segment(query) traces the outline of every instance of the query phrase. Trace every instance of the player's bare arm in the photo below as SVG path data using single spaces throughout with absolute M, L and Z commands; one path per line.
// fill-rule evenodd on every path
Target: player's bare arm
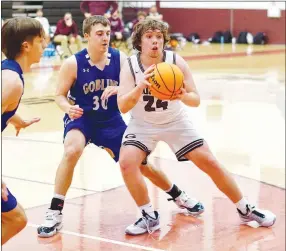
M 18 74 L 16 72 L 9 70 L 3 70 L 2 73 L 2 114 L 5 112 L 11 111 L 16 108 L 23 92 L 23 85 L 20 79 Z
M 137 103 L 143 91 L 146 87 L 150 86 L 150 83 L 146 80 L 153 75 L 152 71 L 153 72 L 155 66 L 153 65 L 148 68 L 144 73 L 145 76 L 143 81 L 138 82 L 136 85 L 128 63 L 128 61 L 126 61 L 120 73 L 120 86 L 118 96 L 118 104 L 119 108 L 122 113 L 126 113 L 132 109 Z
M 101 99 L 104 100 L 109 98 L 110 96 L 118 94 L 118 92 L 119 86 L 108 86 L 104 91 L 102 94 Z M 120 51 L 120 68 L 121 70 L 127 58 L 127 55 L 123 52 Z
M 55 101 L 58 106 L 66 113 L 68 114 L 71 119 L 75 119 L 81 117 L 83 114 L 83 109 L 82 109 L 76 105 L 74 105 L 70 104 L 68 100 L 67 95 L 73 84 L 76 79 L 77 71 L 77 64 L 75 56 L 72 56 L 65 61 L 61 67 L 59 74 L 58 81 L 58 85 L 56 91 L 56 96 Z
M 194 82 L 191 72 L 187 63 L 181 56 L 177 55 L 176 56 L 177 66 L 181 69 L 184 75 L 184 88 L 182 88 L 182 93 L 176 96 L 182 101 L 182 102 L 188 106 L 195 107 L 199 106 L 200 102 L 200 97 L 195 85 Z
M 9 111 L 13 110 L 17 106 L 20 99 L 22 95 L 23 89 L 23 85 L 21 80 L 20 79 L 18 74 L 13 71 L 9 70 L 3 70 L 2 73 L 2 87 L 3 85 L 2 94 L 2 114 Z M 16 114 L 8 120 L 8 123 L 13 124 L 16 130 L 16 135 L 17 137 L 19 133 L 22 128 L 25 128 L 30 125 L 39 121 L 40 121 L 40 118 L 34 118 L 30 120 L 24 120 L 17 114 Z

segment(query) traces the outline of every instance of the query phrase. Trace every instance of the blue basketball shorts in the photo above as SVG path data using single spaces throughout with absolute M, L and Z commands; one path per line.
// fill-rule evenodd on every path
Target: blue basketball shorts
M 116 162 L 119 160 L 119 154 L 123 135 L 127 127 L 120 114 L 107 121 L 97 122 L 95 116 L 89 116 L 84 114 L 83 116 L 77 119 L 71 120 L 68 115 L 65 115 L 64 120 L 64 139 L 69 130 L 76 129 L 81 131 L 85 137 L 86 141 L 86 144 L 91 143 L 95 144 L 95 145 L 104 149 L 111 155 Z
M 12 211 L 15 207 L 16 209 L 17 204 L 17 200 L 16 199 L 11 193 L 7 187 L 8 193 L 8 199 L 9 200 L 5 201 L 1 198 L 1 213 L 6 213 Z

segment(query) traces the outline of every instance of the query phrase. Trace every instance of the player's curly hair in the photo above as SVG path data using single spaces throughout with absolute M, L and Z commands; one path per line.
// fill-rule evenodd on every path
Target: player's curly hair
M 147 30 L 155 30 L 157 29 L 161 31 L 163 35 L 164 39 L 164 46 L 169 42 L 170 38 L 168 34 L 168 25 L 165 23 L 161 21 L 149 19 L 148 19 L 146 20 L 145 20 L 136 24 L 132 35 L 132 42 L 133 48 L 139 51 L 141 51 L 141 42 L 143 34 L 146 33 Z
M 106 27 L 107 26 L 111 26 L 110 21 L 106 18 L 103 16 L 99 15 L 95 15 L 85 19 L 83 23 L 83 33 L 85 33 L 89 34 L 91 30 L 92 26 L 94 26 L 96 24 L 101 24 Z

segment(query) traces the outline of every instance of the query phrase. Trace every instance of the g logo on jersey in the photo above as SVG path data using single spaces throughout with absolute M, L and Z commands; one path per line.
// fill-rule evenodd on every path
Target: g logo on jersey
M 106 151 L 107 151 L 108 154 L 113 158 L 115 158 L 115 156 L 113 152 L 110 148 L 102 147 L 104 146 L 99 146 L 100 148 Z
M 134 134 L 128 134 L 124 137 L 126 138 L 130 138 L 128 139 L 132 138 L 136 138 L 136 135 Z

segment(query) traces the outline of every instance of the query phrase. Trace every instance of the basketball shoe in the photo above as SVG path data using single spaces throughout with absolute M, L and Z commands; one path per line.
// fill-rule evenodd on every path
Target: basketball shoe
M 149 233 L 151 234 L 152 233 L 155 231 L 160 229 L 160 225 L 159 221 L 160 217 L 157 211 L 154 211 L 155 217 L 155 218 L 152 217 L 143 210 L 142 213 L 142 217 L 135 222 L 134 224 L 130 225 L 126 228 L 125 233 L 129 235 L 140 235 L 148 232 Z
M 241 210 L 237 209 L 238 212 L 241 220 L 242 220 L 243 223 L 247 223 L 252 221 L 256 221 L 259 225 L 265 227 L 269 227 L 273 225 L 275 223 L 276 219 L 276 215 L 274 214 L 270 211 L 266 210 L 262 210 L 250 205 L 246 205 L 246 208 L 247 210 L 245 214 L 242 213 Z
M 192 215 L 193 216 L 197 216 L 203 213 L 204 211 L 204 206 L 199 202 L 197 202 L 197 200 L 193 198 L 190 198 L 183 190 L 182 192 L 176 199 L 170 198 L 169 197 L 168 201 L 174 201 L 174 202 L 178 207 L 183 209 L 187 209 L 188 213 Z
M 62 221 L 63 216 L 61 212 L 58 210 L 51 210 L 50 209 L 46 212 L 45 219 L 45 220 L 44 224 L 43 224 L 37 228 L 38 236 L 46 238 L 54 236 L 62 227 L 63 226 Z

